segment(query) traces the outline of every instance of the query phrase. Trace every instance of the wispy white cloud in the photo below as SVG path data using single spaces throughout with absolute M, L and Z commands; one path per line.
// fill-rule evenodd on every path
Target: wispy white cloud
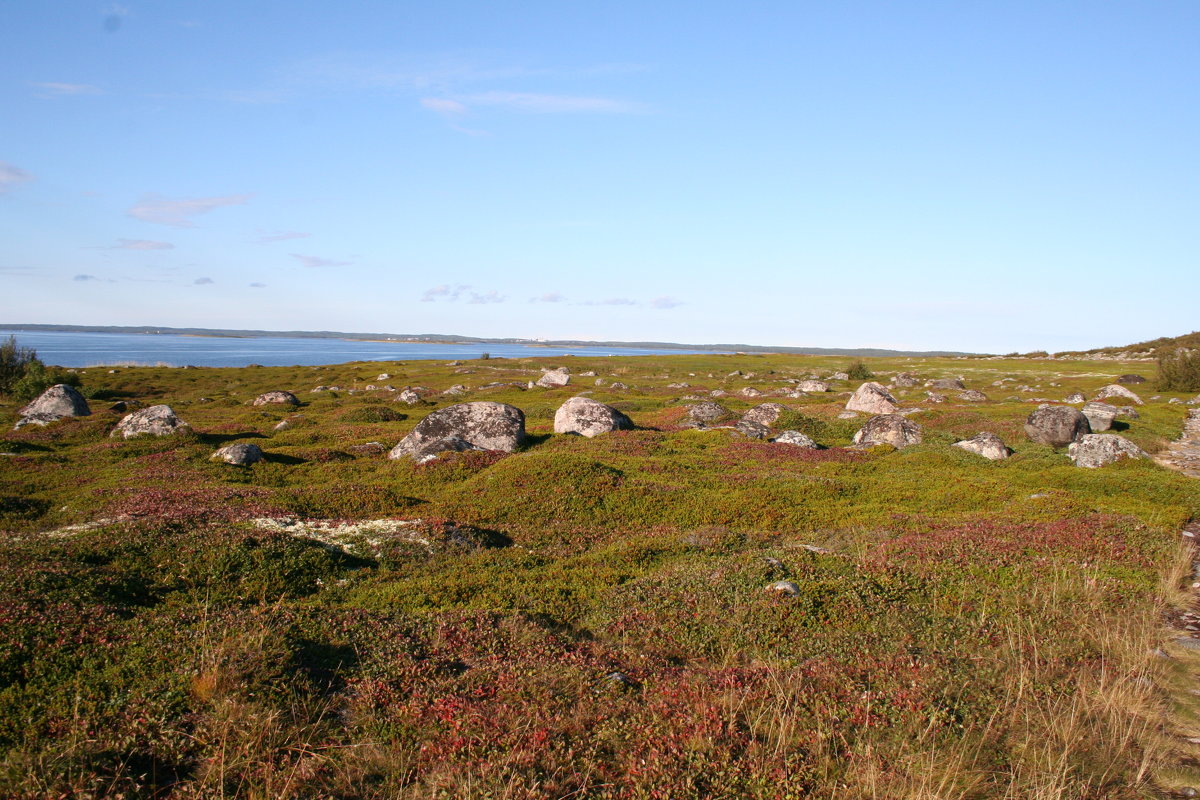
M 559 292 L 549 292 L 536 297 L 530 298 L 529 303 L 557 303 L 564 302 L 567 298 Z
M 481 106 L 500 107 L 529 113 L 548 114 L 570 113 L 621 114 L 640 113 L 646 109 L 640 104 L 605 97 L 546 94 L 504 91 L 490 91 L 482 93 L 467 95 L 458 97 L 459 102 L 467 106 Z
M 440 300 L 444 300 L 452 302 L 458 300 L 461 295 L 471 289 L 471 285 L 460 285 L 452 286 L 447 284 L 444 284 L 428 289 L 422 294 L 421 302 L 434 302 Z
M 455 100 L 444 98 L 427 97 L 420 100 L 420 104 L 427 109 L 446 115 L 460 115 L 465 114 L 468 110 L 467 106 L 462 103 Z
M 303 254 L 291 253 L 290 256 L 298 260 L 304 267 L 309 268 L 334 267 L 351 265 L 352 261 L 341 261 Z
M 123 250 L 143 251 L 164 250 L 174 249 L 173 243 L 150 240 L 141 240 L 119 239 L 117 244 L 106 249 Z
M 216 283 L 212 278 L 208 277 L 198 277 L 193 282 L 194 285 L 208 285 Z
M 73 281 L 80 282 L 97 281 L 101 280 L 98 277 L 90 274 L 77 274 L 73 277 Z
M 149 194 L 144 196 L 140 202 L 129 209 L 127 215 L 146 222 L 174 227 L 187 228 L 195 227 L 191 218 L 223 207 L 246 204 L 253 195 L 247 194 L 228 195 L 217 197 L 170 200 L 158 194 Z
M 649 304 L 652 308 L 664 310 L 674 308 L 684 304 L 680 301 L 668 296 L 659 296 L 651 300 Z
M 629 298 L 618 297 L 616 298 L 611 298 L 599 301 L 599 305 L 618 306 L 633 306 L 638 305 L 637 301 Z
M 284 231 L 269 233 L 263 232 L 253 241 L 257 243 L 265 243 L 283 241 L 310 237 L 312 235 L 306 232 Z
M 33 175 L 7 162 L 0 161 L 0 193 L 3 193 L 20 184 L 29 182 L 33 180 Z
M 86 84 L 55 82 L 38 82 L 31 84 L 39 90 L 39 96 L 46 97 L 93 95 L 103 94 L 102 90 L 94 85 Z
M 254 288 L 266 288 L 267 285 L 265 283 L 257 282 L 253 282 L 249 284 L 249 287 Z
M 507 300 L 507 296 L 500 295 L 496 290 L 491 290 L 485 293 L 469 292 L 468 304 L 485 304 L 502 303 Z

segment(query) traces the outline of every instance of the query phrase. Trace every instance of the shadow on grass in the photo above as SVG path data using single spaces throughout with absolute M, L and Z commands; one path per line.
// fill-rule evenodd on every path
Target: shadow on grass
M 207 445 L 219 447 L 234 441 L 246 439 L 266 439 L 266 435 L 253 431 L 229 434 L 197 433 L 196 437 L 199 442 Z
M 306 463 L 305 459 L 294 456 L 275 453 L 264 453 L 264 462 L 288 465 L 297 465 Z

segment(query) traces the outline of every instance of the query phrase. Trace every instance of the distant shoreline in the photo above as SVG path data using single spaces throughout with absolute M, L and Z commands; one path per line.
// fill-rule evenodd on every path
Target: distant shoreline
M 547 348 L 578 347 L 681 350 L 701 353 L 736 352 L 751 354 L 771 353 L 863 357 L 951 357 L 987 355 L 960 351 L 912 351 L 881 348 L 837 348 L 770 346 L 728 343 L 695 344 L 671 342 L 636 342 L 568 340 L 535 340 L 519 338 L 480 338 L 449 334 L 395 334 L 371 332 L 305 331 L 277 331 L 230 329 L 184 328 L 158 326 L 90 326 L 84 325 L 0 323 L 0 330 L 9 331 L 169 335 L 214 338 L 285 338 L 336 339 L 358 342 L 398 344 L 462 345 L 516 345 Z

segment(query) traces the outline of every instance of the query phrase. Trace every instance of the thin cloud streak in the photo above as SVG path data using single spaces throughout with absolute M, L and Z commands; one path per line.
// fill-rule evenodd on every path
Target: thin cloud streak
M 119 250 L 148 251 L 174 249 L 173 243 L 150 240 L 141 240 L 119 239 L 117 244 L 106 249 Z
M 147 222 L 173 227 L 186 228 L 196 227 L 191 218 L 223 207 L 246 204 L 251 198 L 251 194 L 240 194 L 206 198 L 193 198 L 178 200 L 170 200 L 158 194 L 149 194 L 144 196 L 140 202 L 128 210 L 128 216 Z
M 294 253 L 288 254 L 302 263 L 305 268 L 316 268 L 346 266 L 353 262 L 347 261 L 341 261 L 314 256 Z
M 0 161 L 0 193 L 3 193 L 14 187 L 24 183 L 30 182 L 35 179 L 33 175 L 8 162 Z
M 37 82 L 32 85 L 44 92 L 39 96 L 48 97 L 93 95 L 104 94 L 100 88 L 89 84 L 82 84 L 55 82 Z
M 311 233 L 303 232 L 284 231 L 273 233 L 263 233 L 252 241 L 256 243 L 266 243 L 306 238 L 310 237 Z

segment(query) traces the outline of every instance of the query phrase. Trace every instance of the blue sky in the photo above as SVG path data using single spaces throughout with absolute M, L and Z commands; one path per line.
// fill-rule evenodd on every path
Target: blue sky
M 1200 3 L 1193 2 L 563 2 L 289 2 L 6 0 L 0 11 L 0 323 L 126 324 L 825 346 L 1004 351 L 1093 347 L 1195 331 L 1200 280 Z

